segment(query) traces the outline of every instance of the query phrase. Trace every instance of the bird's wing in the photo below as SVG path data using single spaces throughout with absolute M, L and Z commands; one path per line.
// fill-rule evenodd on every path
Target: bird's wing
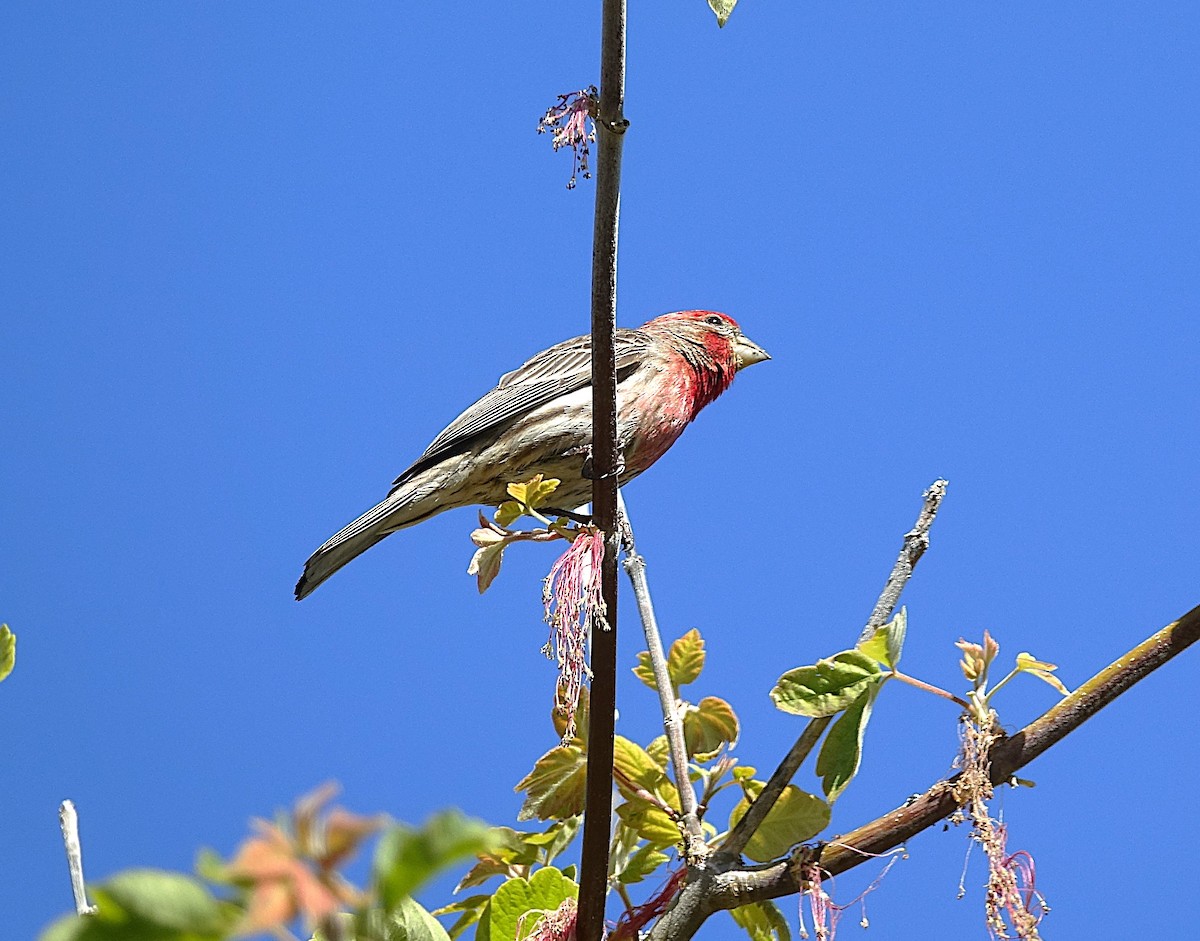
M 460 453 L 480 436 L 559 397 L 591 384 L 591 342 L 589 336 L 581 336 L 560 343 L 536 355 L 520 367 L 502 376 L 497 385 L 466 410 L 438 435 L 420 457 L 393 482 L 393 491 L 415 475 L 455 453 Z M 634 371 L 642 360 L 650 338 L 639 330 L 617 329 L 615 339 L 615 351 L 618 382 Z

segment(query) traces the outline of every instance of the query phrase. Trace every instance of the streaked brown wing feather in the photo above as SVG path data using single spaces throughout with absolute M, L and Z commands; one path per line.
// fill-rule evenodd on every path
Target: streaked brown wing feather
M 590 336 L 585 335 L 562 342 L 534 356 L 519 368 L 502 376 L 497 385 L 461 414 L 433 440 L 424 453 L 393 482 L 393 491 L 415 475 L 455 453 L 461 452 L 479 437 L 528 412 L 555 399 L 591 384 Z M 617 329 L 615 339 L 615 350 L 618 382 L 634 371 L 642 359 L 651 338 L 639 330 Z

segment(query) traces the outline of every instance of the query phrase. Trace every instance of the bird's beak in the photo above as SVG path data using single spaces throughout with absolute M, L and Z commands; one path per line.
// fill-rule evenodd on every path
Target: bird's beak
M 736 357 L 737 366 L 738 370 L 772 358 L 766 351 L 743 335 L 739 334 L 733 342 L 733 351 Z

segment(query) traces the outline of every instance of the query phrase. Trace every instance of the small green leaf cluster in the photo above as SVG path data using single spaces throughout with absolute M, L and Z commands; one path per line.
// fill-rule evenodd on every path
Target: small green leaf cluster
M 965 677 L 973 684 L 968 694 L 969 712 L 973 720 L 981 724 L 986 723 L 994 695 L 1018 674 L 1025 673 L 1042 680 L 1064 696 L 1069 695 L 1069 690 L 1054 674 L 1057 669 L 1055 664 L 1039 660 L 1026 651 L 1017 655 L 1015 664 L 1011 671 L 989 689 L 989 674 L 1001 648 L 999 644 L 985 629 L 982 643 L 975 643 L 960 639 L 955 645 L 963 652 L 959 665 Z
M 837 717 L 830 727 L 819 752 L 816 767 L 826 797 L 831 803 L 840 796 L 858 771 L 861 764 L 864 735 L 877 696 L 884 682 L 893 677 L 900 659 L 907 628 L 907 612 L 902 608 L 894 618 L 852 649 L 840 652 L 813 665 L 795 668 L 782 675 L 770 693 L 772 700 L 781 711 L 813 718 Z
M 501 504 L 496 511 L 494 521 L 490 521 L 481 513 L 479 517 L 480 526 L 471 533 L 471 540 L 477 548 L 470 561 L 467 573 L 476 576 L 479 593 L 484 593 L 499 573 L 505 550 L 514 543 L 524 541 L 548 541 L 560 539 L 573 540 L 581 530 L 562 517 L 552 521 L 538 511 L 545 508 L 560 484 L 561 480 L 537 474 L 528 481 L 508 484 L 505 489 L 512 499 Z M 529 516 L 543 524 L 541 528 L 530 530 L 512 530 L 510 526 L 523 516 Z

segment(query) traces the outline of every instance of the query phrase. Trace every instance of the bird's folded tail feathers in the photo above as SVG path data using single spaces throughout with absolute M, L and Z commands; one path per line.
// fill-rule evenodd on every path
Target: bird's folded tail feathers
M 302 600 L 339 569 L 393 532 L 418 522 L 434 514 L 414 505 L 410 495 L 402 490 L 394 493 L 328 539 L 307 560 L 303 573 L 295 587 L 295 600 Z

